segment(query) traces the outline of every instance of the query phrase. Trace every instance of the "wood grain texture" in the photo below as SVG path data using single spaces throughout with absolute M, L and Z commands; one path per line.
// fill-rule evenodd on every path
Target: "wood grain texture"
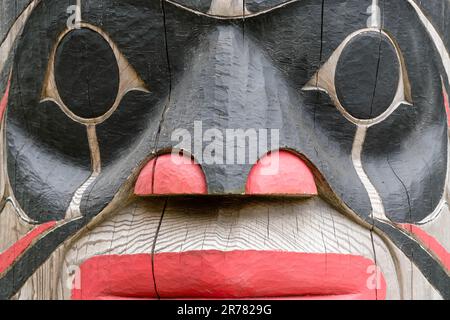
M 284 201 L 275 199 L 262 201 L 252 200 L 244 203 L 240 200 L 220 200 L 216 205 L 196 203 L 192 200 L 186 199 L 184 203 L 179 200 L 168 201 L 154 252 L 185 252 L 193 250 L 222 250 L 227 251 L 251 249 L 290 252 L 301 252 L 359 254 L 374 260 L 374 249 L 377 263 L 386 278 L 392 281 L 388 285 L 388 299 L 440 299 L 441 297 L 411 262 L 401 251 L 375 235 L 372 245 L 370 231 L 349 220 L 324 203 L 314 200 L 306 200 Z M 71 295 L 71 284 L 78 265 L 96 255 L 152 253 L 156 233 L 163 211 L 165 200 L 140 200 L 131 204 L 118 212 L 104 217 L 94 225 L 87 228 L 70 242 L 59 248 L 37 271 L 17 294 L 15 299 L 69 299 Z M 240 204 L 235 206 L 236 201 Z
M 71 285 L 78 267 L 90 258 L 101 255 L 165 254 L 206 250 L 231 252 L 250 250 L 306 253 L 360 255 L 371 260 L 388 281 L 388 299 L 429 299 L 450 298 L 449 272 L 430 248 L 412 233 L 397 226 L 411 224 L 441 245 L 445 255 L 450 248 L 448 127 L 443 94 L 450 90 L 449 24 L 445 15 L 450 9 L 449 1 L 335 0 L 199 0 L 54 1 L 0 0 L 0 94 L 10 78 L 11 93 L 2 127 L 0 162 L 1 177 L 0 254 L 13 245 L 37 224 L 58 219 L 66 227 L 51 233 L 25 254 L 0 281 L 0 296 L 18 299 L 70 298 Z M 138 199 L 131 191 L 141 168 L 152 159 L 174 148 L 173 131 L 181 127 L 192 133 L 198 120 L 203 122 L 203 129 L 259 128 L 279 130 L 279 147 L 299 155 L 312 171 L 319 195 L 313 199 L 250 198 L 242 197 L 253 164 L 201 164 L 206 182 L 201 189 L 211 197 Z M 98 98 L 104 108 L 90 116 L 79 116 L 60 95 L 62 86 L 70 97 L 73 86 L 90 73 L 88 64 L 84 73 L 73 72 L 72 62 L 83 63 L 82 57 L 60 49 L 67 36 L 78 31 L 66 27 L 68 3 L 84 6 L 76 14 L 82 28 L 104 40 L 91 42 L 98 63 L 114 64 L 99 52 L 111 51 L 117 63 L 117 77 L 101 81 L 101 94 L 90 92 L 74 104 L 85 106 Z M 59 82 L 54 74 L 59 60 L 66 61 L 60 65 Z M 370 34 L 370 47 L 360 39 Z M 395 61 L 384 61 L 386 51 Z M 105 50 L 95 50 L 101 41 Z M 263 183 L 260 194 L 268 194 Z M 73 74 L 72 82 L 62 83 Z
M 168 200 L 154 249 L 154 253 L 169 252 L 182 252 L 200 250 L 218 250 L 223 251 L 246 250 L 260 250 L 294 252 L 354 254 L 374 259 L 374 253 L 370 234 L 368 230 L 352 222 L 319 200 L 298 200 L 286 201 L 273 199 L 257 201 L 239 199 L 231 200 L 215 200 L 198 202 L 194 199 L 182 200 Z M 107 219 L 85 234 L 74 241 L 66 255 L 62 275 L 66 274 L 69 266 L 78 265 L 92 256 L 110 254 L 123 254 L 152 253 L 156 231 L 160 221 L 163 209 L 163 201 L 140 201 L 129 206 L 117 215 Z M 377 237 L 378 258 L 377 262 L 385 273 L 391 277 L 397 278 L 395 265 L 385 244 Z M 392 298 L 400 296 L 398 285 L 394 282 L 389 285 L 388 295 Z
M 10 202 L 7 202 L 4 207 L 0 214 L 0 252 L 2 252 L 11 246 L 33 229 L 33 225 L 28 224 L 21 220 L 16 212 L 15 208 L 13 206 Z

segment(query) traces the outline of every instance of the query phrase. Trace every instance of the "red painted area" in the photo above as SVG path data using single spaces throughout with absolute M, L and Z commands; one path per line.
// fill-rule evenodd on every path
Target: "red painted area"
M 7 106 L 9 94 L 10 84 L 10 80 L 8 80 L 8 82 L 7 87 L 3 96 L 1 100 L 0 101 L 0 120 L 2 120 Z
M 447 117 L 448 125 L 450 128 L 450 107 L 448 95 L 446 91 L 445 86 L 443 86 L 443 91 L 444 103 L 446 111 Z
M 250 172 L 247 182 L 246 189 L 246 194 L 285 195 L 295 195 L 310 196 L 317 195 L 317 189 L 312 172 L 304 162 L 298 156 L 286 151 L 271 152 L 263 158 L 259 160 Z
M 138 254 L 134 255 L 122 255 L 96 256 L 86 261 L 82 264 L 74 282 L 75 286 L 77 283 L 80 287 L 72 289 L 72 299 L 77 300 L 93 300 L 134 299 L 154 299 L 157 297 L 155 290 L 152 272 L 152 266 L 151 255 L 147 254 Z
M 434 237 L 430 235 L 419 227 L 415 225 L 409 224 L 401 224 L 400 226 L 404 229 L 408 231 L 412 234 L 415 235 L 418 240 L 420 240 L 423 245 L 436 256 L 437 256 L 444 266 L 450 271 L 450 254 Z
M 137 180 L 135 187 L 135 194 L 140 196 L 153 195 L 207 194 L 207 186 L 205 176 L 200 166 L 193 160 L 184 156 L 175 154 L 166 154 L 150 161 L 141 172 Z
M 153 193 L 153 174 L 155 166 L 156 159 L 152 159 L 142 170 L 139 175 L 136 183 L 134 193 L 137 195 L 141 195 L 141 196 L 154 194 Z
M 373 274 L 374 261 L 359 256 L 335 254 L 320 254 L 262 251 L 192 251 L 181 253 L 159 253 L 154 256 L 156 286 L 160 297 L 164 299 L 176 299 L 191 298 L 196 299 L 255 298 L 298 299 L 386 299 L 386 284 L 381 271 L 377 276 Z M 80 279 L 81 289 L 72 290 L 74 299 L 118 299 L 143 298 L 152 299 L 156 298 L 152 273 L 151 255 L 131 255 L 129 256 L 98 256 L 84 262 L 81 266 Z M 377 283 L 374 279 L 378 279 L 378 286 L 372 285 Z
M 55 226 L 56 222 L 52 221 L 41 225 L 35 228 L 5 251 L 0 254 L 0 274 L 4 272 L 8 267 L 12 265 L 16 260 L 32 243 L 36 239 L 45 232 Z

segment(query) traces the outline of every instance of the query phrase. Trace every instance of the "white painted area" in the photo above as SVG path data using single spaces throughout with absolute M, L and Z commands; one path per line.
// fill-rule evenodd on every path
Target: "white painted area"
M 372 214 L 373 218 L 384 221 L 389 221 L 386 216 L 384 206 L 381 198 L 378 192 L 370 180 L 363 168 L 361 159 L 362 149 L 365 140 L 367 129 L 367 127 L 362 126 L 358 126 L 355 136 L 352 149 L 352 159 L 354 167 L 361 182 L 364 186 L 368 194 L 370 201 L 372 209 Z
M 216 16 L 227 17 L 240 17 L 250 13 L 244 8 L 244 0 L 212 0 L 210 8 L 208 14 Z
M 81 216 L 80 206 L 82 197 L 88 188 L 91 186 L 98 176 L 98 173 L 94 172 L 76 191 L 73 196 L 66 212 L 66 219 L 73 219 L 73 218 Z
M 421 230 L 425 231 L 427 234 L 431 236 L 437 241 L 450 253 L 450 234 L 448 226 L 450 226 L 450 211 L 448 205 L 445 203 L 443 207 L 440 210 L 440 214 L 433 219 L 426 223 L 419 226 Z
M 82 13 L 81 0 L 77 0 L 77 5 L 76 3 L 77 8 L 76 13 L 76 21 L 77 23 L 81 23 L 82 21 Z
M 367 13 L 371 15 L 368 20 L 367 23 L 367 27 L 381 29 L 381 11 L 379 5 L 379 1 L 377 0 L 373 0 L 371 6 L 368 8 Z

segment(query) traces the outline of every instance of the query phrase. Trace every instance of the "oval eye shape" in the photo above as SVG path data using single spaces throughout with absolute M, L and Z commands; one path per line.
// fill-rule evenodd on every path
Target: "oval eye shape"
M 349 114 L 358 119 L 371 119 L 380 115 L 390 107 L 395 97 L 398 86 L 400 74 L 399 68 L 400 64 L 395 48 L 387 37 L 379 32 L 369 31 L 356 36 L 350 41 L 342 52 L 337 64 L 335 77 L 336 93 L 341 104 Z
M 89 29 L 79 29 L 69 32 L 62 40 L 57 49 L 55 57 L 55 79 L 59 94 L 65 105 L 77 116 L 88 119 L 102 116 L 112 107 L 116 99 L 119 87 L 119 71 L 117 61 L 113 51 L 107 41 L 98 33 Z

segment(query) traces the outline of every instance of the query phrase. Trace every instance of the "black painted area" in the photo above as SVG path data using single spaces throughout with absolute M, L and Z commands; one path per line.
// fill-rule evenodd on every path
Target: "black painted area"
M 443 40 L 448 50 L 450 49 L 450 18 L 450 1 L 434 0 L 420 0 L 416 2 L 420 7 L 436 29 Z
M 450 279 L 444 267 L 428 252 L 416 241 L 410 237 L 403 231 L 401 231 L 390 225 L 379 221 L 375 221 L 374 225 L 389 237 L 390 240 L 414 263 L 430 283 L 442 296 L 446 300 L 450 299 Z
M 6 118 L 6 132 L 8 176 L 15 196 L 22 208 L 29 217 L 41 222 L 63 218 L 74 192 L 86 180 L 90 173 L 90 157 L 85 127 L 72 121 L 52 102 L 40 103 L 43 83 L 50 53 L 60 32 L 64 30 L 67 17 L 64 15 L 68 2 L 61 1 L 50 6 L 40 4 L 33 13 L 24 29 L 24 33 L 19 42 L 14 60 L 10 97 Z M 41 30 L 46 30 L 47 37 L 42 37 Z
M 305 155 L 321 172 L 335 191 L 348 205 L 362 216 L 367 217 L 370 211 L 368 198 L 352 166 L 351 150 L 355 129 L 332 105 L 322 93 L 303 93 L 299 91 L 344 39 L 351 33 L 366 26 L 368 1 L 344 1 L 326 2 L 323 10 L 320 2 L 310 0 L 294 3 L 262 15 L 246 19 L 245 32 L 241 21 L 224 21 L 199 16 L 165 2 L 165 16 L 159 3 L 144 1 L 84 1 L 83 18 L 88 22 L 101 27 L 112 39 L 150 89 L 150 94 L 133 92 L 127 93 L 114 115 L 97 128 L 104 167 L 102 174 L 83 199 L 83 212 L 92 214 L 106 206 L 133 170 L 153 153 L 174 146 L 170 136 L 175 128 L 191 129 L 194 120 L 202 120 L 205 128 L 280 128 L 281 146 Z M 413 95 L 423 102 L 407 120 L 394 116 L 391 121 L 400 121 L 398 126 L 377 126 L 369 130 L 364 158 L 365 166 L 380 191 L 388 182 L 391 194 L 381 192 L 389 212 L 403 219 L 411 212 L 428 212 L 436 202 L 445 162 L 440 113 L 430 106 L 443 103 L 435 99 L 437 76 L 427 82 L 433 90 L 421 90 L 421 85 L 413 84 Z M 65 28 L 64 4 L 40 5 L 39 20 L 35 14 L 27 27 L 27 50 L 19 50 L 21 73 L 21 98 L 32 103 L 13 102 L 17 109 L 22 105 L 36 105 L 49 53 L 57 36 Z M 80 146 L 81 161 L 54 137 L 43 145 L 54 146 L 61 155 L 59 162 L 73 164 L 83 172 L 89 168 L 88 147 L 84 141 L 85 133 L 62 120 L 57 120 L 51 133 L 30 133 L 39 136 L 38 145 L 49 136 L 63 136 L 55 130 L 63 127 L 74 133 L 70 145 Z M 244 187 L 246 176 L 251 166 L 211 166 L 205 168 L 211 193 L 241 193 Z M 403 51 L 408 52 L 407 63 L 413 74 L 427 78 L 431 72 L 422 72 L 435 63 L 435 53 L 428 45 L 423 49 L 411 45 L 428 38 L 420 29 L 405 32 L 401 45 Z M 411 149 L 430 158 L 425 165 L 400 148 L 406 142 L 416 147 Z M 432 152 L 414 141 L 423 143 L 422 137 L 440 137 Z M 30 38 L 39 39 L 35 32 L 46 29 L 48 43 L 34 42 Z M 30 173 L 44 182 L 48 174 L 39 169 Z M 387 19 L 388 29 L 395 33 L 398 22 Z M 13 170 L 22 170 L 25 177 L 28 171 L 22 168 L 29 160 L 19 163 Z M 22 66 L 26 60 L 32 61 L 35 75 L 31 76 L 31 67 Z M 426 186 L 432 186 L 429 200 L 424 200 Z M 165 33 L 167 37 L 171 78 L 166 55 Z M 425 58 L 420 63 L 411 63 L 417 54 Z M 167 106 L 167 112 L 159 133 L 159 122 Z M 410 30 L 417 20 L 414 16 L 409 16 Z M 25 133 L 27 121 L 16 124 Z M 401 172 L 400 163 L 407 163 L 408 172 Z M 60 183 L 52 182 L 49 188 L 57 190 Z M 397 128 L 406 129 L 395 139 Z M 411 177 L 405 188 L 403 175 Z M 394 202 L 388 200 L 395 195 L 399 195 Z M 21 142 L 17 140 L 10 144 L 19 146 Z M 378 148 L 370 152 L 372 144 Z
M 246 8 L 251 12 L 249 13 L 257 13 L 261 11 L 268 10 L 272 9 L 273 8 L 289 1 L 290 0 L 244 0 Z
M 322 47 L 321 64 L 325 63 L 342 42 L 351 34 L 356 31 L 367 28 L 368 19 L 370 16 L 367 12 L 368 8 L 372 5 L 372 0 L 323 0 L 323 20 L 322 31 L 318 30 L 316 34 L 322 38 Z M 379 7 L 380 5 L 382 20 L 384 14 L 383 5 L 386 0 L 379 0 Z
M 174 0 L 173 2 L 190 9 L 204 13 L 208 12 L 211 6 L 212 0 Z
M 7 159 L 9 180 L 15 197 L 26 214 L 31 218 L 37 221 L 42 222 L 64 218 L 66 210 L 76 189 L 89 177 L 89 162 L 81 166 L 70 160 L 68 156 L 57 150 L 59 142 L 65 145 L 70 142 L 70 137 L 60 132 L 51 130 L 51 135 L 57 134 L 58 139 L 50 139 L 50 135 L 41 140 L 37 134 L 49 134 L 43 130 L 39 130 L 34 137 L 11 122 L 8 125 L 7 138 L 8 148 Z M 81 152 L 87 153 L 87 145 L 85 150 L 81 149 L 82 145 L 79 145 Z M 80 138 L 84 131 L 84 139 L 86 139 L 86 132 L 81 129 Z M 79 161 L 83 160 L 83 154 L 79 153 Z M 72 127 L 72 134 L 78 130 Z M 71 125 L 66 127 L 69 134 Z M 71 152 L 76 152 L 77 148 L 72 148 Z M 38 126 L 39 129 L 46 128 L 42 126 Z M 85 155 L 86 160 L 89 155 Z
M 75 114 L 83 118 L 95 118 L 103 115 L 112 107 L 117 96 L 119 85 L 119 72 L 116 58 L 108 42 L 98 33 L 89 29 L 80 29 L 69 32 L 61 41 L 56 52 L 55 59 L 55 78 L 59 94 L 67 107 Z
M 97 128 L 104 167 L 102 173 L 82 199 L 82 213 L 90 218 L 98 214 L 111 200 L 136 167 L 156 152 L 175 145 L 170 136 L 175 128 L 192 129 L 193 121 L 202 120 L 205 128 L 267 128 L 280 129 L 280 146 L 303 154 L 318 168 L 338 196 L 364 219 L 368 220 L 370 205 L 367 195 L 353 168 L 351 150 L 355 129 L 336 109 L 325 94 L 313 92 L 300 92 L 303 86 L 349 34 L 366 26 L 368 16 L 365 11 L 372 1 L 348 0 L 325 1 L 322 17 L 322 2 L 312 0 L 300 1 L 266 14 L 240 21 L 223 21 L 199 16 L 166 3 L 164 16 L 159 1 L 83 1 L 83 19 L 102 28 L 112 39 L 150 89 L 150 93 L 131 92 L 126 95 L 114 115 Z M 7 116 L 8 170 L 18 202 L 31 217 L 44 221 L 61 218 L 74 191 L 89 175 L 90 161 L 85 128 L 71 121 L 52 103 L 39 103 L 43 80 L 49 57 L 58 35 L 65 29 L 67 17 L 66 8 L 74 1 L 53 1 L 40 5 L 28 23 L 17 51 L 10 106 Z M 383 123 L 370 129 L 364 146 L 363 165 L 383 199 L 388 216 L 396 221 L 411 222 L 420 220 L 431 212 L 442 195 L 446 164 L 446 129 L 440 82 L 442 65 L 426 31 L 411 8 L 404 2 L 382 1 L 388 13 L 385 18 L 386 29 L 399 41 L 411 80 L 414 106 L 402 106 Z M 230 166 L 213 165 L 204 167 L 211 194 L 236 193 L 242 192 L 250 166 Z M 44 260 L 31 258 L 18 267 L 31 274 Z M 64 237 L 50 240 L 47 252 L 54 250 Z M 160 132 L 159 127 L 163 110 L 167 111 Z M 167 40 L 170 69 L 167 62 L 165 40 Z M 15 288 L 28 277 L 20 276 Z M 0 283 L 0 288 L 8 288 L 8 284 Z M 404 240 L 395 240 L 400 247 Z
M 82 201 L 81 208 L 82 212 L 87 215 L 95 215 L 109 203 L 123 183 L 128 179 L 135 168 L 154 151 L 160 123 L 169 95 L 171 83 L 166 53 L 163 12 L 159 1 L 134 0 L 120 1 L 100 1 L 90 0 L 83 3 L 84 8 L 83 19 L 92 24 L 99 26 L 109 35 L 149 89 L 149 93 L 131 91 L 124 96 L 117 109 L 110 118 L 97 127 L 97 131 L 103 167 L 101 174 L 95 182 L 88 190 Z
M 123 99 L 119 107 L 106 122 L 97 126 L 97 136 L 101 148 L 102 166 L 109 166 L 118 161 L 122 161 L 131 151 L 140 138 L 150 133 L 153 137 L 156 133 L 163 107 L 159 102 L 155 94 L 151 94 L 135 91 L 127 94 Z M 153 147 L 150 141 L 149 147 Z
M 0 42 L 1 44 L 9 31 L 11 27 L 17 18 L 23 11 L 27 7 L 31 0 L 13 0 L 15 1 L 7 0 L 0 0 L 0 8 L 2 8 L 0 11 Z
M 157 103 L 151 103 L 146 94 L 126 97 L 123 103 L 112 117 L 99 127 L 102 152 L 108 159 L 100 177 L 96 180 L 82 200 L 82 211 L 89 215 L 99 211 L 107 205 L 124 181 L 130 177 L 133 169 L 154 153 L 174 147 L 178 141 L 172 141 L 171 135 L 176 128 L 186 129 L 193 133 L 193 121 L 202 121 L 204 130 L 215 128 L 220 130 L 260 128 L 279 129 L 281 137 L 280 146 L 305 155 L 326 176 L 336 193 L 366 218 L 369 214 L 370 205 L 367 196 L 353 168 L 350 156 L 355 127 L 343 118 L 327 97 L 315 94 L 301 94 L 299 90 L 320 67 L 320 44 L 321 4 L 314 1 L 304 1 L 245 21 L 245 42 L 242 37 L 243 26 L 240 21 L 225 21 L 199 16 L 170 4 L 165 4 L 166 31 L 171 74 L 171 92 L 170 101 L 161 95 Z M 251 165 L 227 165 L 202 163 L 202 167 L 205 172 L 210 194 L 242 194 Z M 158 72 L 149 72 L 148 61 L 134 51 L 127 51 L 128 44 L 133 44 L 127 35 L 107 23 L 104 27 L 125 53 L 149 87 L 156 102 L 158 93 L 164 86 L 152 89 L 152 82 L 146 79 L 157 79 Z M 110 16 L 109 8 L 94 2 L 89 4 L 85 19 L 94 24 Z M 121 120 L 131 116 L 141 107 L 148 129 L 140 131 L 140 124 L 133 126 L 134 120 L 120 124 Z M 165 109 L 168 104 L 159 136 L 156 128 L 159 124 L 158 113 Z M 157 8 L 150 7 L 146 10 L 137 7 L 148 16 L 156 14 Z M 143 36 L 140 43 L 148 37 L 162 37 L 156 33 L 150 32 Z M 136 136 L 125 133 L 126 127 L 140 132 Z M 116 141 L 123 141 L 124 147 L 116 148 Z M 157 31 L 157 18 L 151 29 Z M 97 14 L 97 9 L 106 12 L 104 16 Z M 146 113 L 154 109 L 154 116 Z M 303 34 L 297 31 L 306 28 Z M 135 49 L 143 50 L 144 46 Z
M 402 50 L 411 86 L 413 106 L 402 105 L 386 120 L 368 130 L 362 157 L 363 165 L 372 182 L 380 194 L 388 216 L 396 222 L 419 222 L 433 212 L 443 195 L 447 165 L 447 129 L 445 108 L 443 102 L 441 79 L 441 62 L 432 42 L 415 13 L 407 3 L 387 1 L 385 5 L 385 27 L 396 40 Z M 400 16 L 395 12 L 403 12 Z
M 387 37 L 378 32 L 366 32 L 357 36 L 350 41 L 344 49 L 337 64 L 335 80 L 337 96 L 343 107 L 353 116 L 360 119 L 369 119 L 374 118 L 380 115 L 390 107 L 394 100 L 398 85 L 400 72 L 399 71 L 400 66 L 396 51 Z
M 18 42 L 17 38 L 11 47 L 10 53 L 9 54 L 4 63 L 3 68 L 0 72 L 0 96 L 2 96 L 7 86 L 8 80 L 11 73 L 14 60 L 14 58 L 17 48 Z M 3 0 L 0 0 L 0 4 L 1 2 Z
M 448 1 L 434 0 L 427 1 L 416 1 L 425 15 L 437 32 L 444 43 L 444 44 L 448 53 L 450 50 L 450 19 L 448 18 L 450 15 L 450 4 Z M 448 90 L 450 90 L 449 85 L 450 81 L 449 76 L 444 68 L 443 62 L 439 65 L 441 75 Z M 418 28 L 425 30 L 425 25 L 417 25 L 417 29 Z M 434 44 L 433 47 L 434 50 Z
M 370 206 L 368 198 L 355 172 L 350 157 L 355 128 L 335 108 L 327 97 L 313 93 L 303 93 L 299 90 L 314 74 L 320 66 L 320 44 L 321 4 L 314 1 L 304 1 L 300 3 L 294 3 L 267 14 L 245 19 L 245 38 L 242 37 L 242 25 L 235 22 L 219 22 L 200 17 L 194 20 L 190 14 L 168 5 L 166 13 L 168 41 L 171 65 L 174 79 L 170 103 L 162 128 L 158 150 L 169 149 L 177 143 L 170 140 L 174 128 L 185 128 L 193 135 L 193 121 L 202 121 L 204 131 L 211 128 L 217 128 L 223 132 L 227 129 L 277 129 L 280 133 L 280 147 L 296 151 L 309 159 L 325 177 L 337 194 L 364 215 L 368 217 Z M 205 171 L 210 194 L 242 194 L 251 164 L 244 165 L 230 164 L 203 164 L 201 168 Z M 192 32 L 180 32 L 180 25 Z
M 87 219 L 78 219 L 56 227 L 43 237 L 33 244 L 33 246 L 26 250 L 13 265 L 0 279 L 0 300 L 11 299 L 22 287 L 33 274 L 51 255 L 63 242 L 82 228 L 88 221 Z

